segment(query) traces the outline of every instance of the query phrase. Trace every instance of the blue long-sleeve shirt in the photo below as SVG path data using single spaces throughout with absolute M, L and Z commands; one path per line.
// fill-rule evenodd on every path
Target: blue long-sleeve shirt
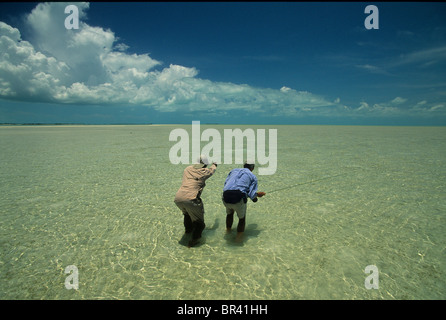
M 238 190 L 244 193 L 253 200 L 257 197 L 257 191 L 258 185 L 256 176 L 247 168 L 238 168 L 231 170 L 226 179 L 224 185 L 223 191 L 230 190 Z

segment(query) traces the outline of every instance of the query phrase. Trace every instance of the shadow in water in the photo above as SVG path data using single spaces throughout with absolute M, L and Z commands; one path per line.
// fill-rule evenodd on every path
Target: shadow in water
M 206 236 L 214 235 L 216 230 L 218 229 L 220 223 L 219 222 L 219 218 L 216 218 L 212 227 L 206 227 L 203 232 L 203 234 L 208 235 Z
M 199 247 L 205 243 L 207 237 L 212 236 L 214 235 L 219 226 L 219 218 L 216 218 L 212 226 L 210 227 L 206 226 L 202 233 L 202 237 L 200 238 L 198 243 L 193 246 L 194 247 Z M 188 246 L 189 242 L 192 238 L 192 233 L 186 234 L 185 232 L 182 237 L 178 242 L 179 244 L 184 246 Z
M 178 242 L 179 244 L 184 246 L 188 246 L 189 241 L 192 239 L 192 233 L 184 233 L 181 238 Z
M 235 246 L 242 246 L 249 241 L 249 239 L 258 237 L 259 233 L 260 235 L 261 230 L 257 229 L 258 225 L 256 224 L 250 224 L 245 227 L 245 230 L 241 237 L 239 236 L 236 229 L 236 226 L 232 228 L 231 232 L 225 234 L 224 238 L 226 241 L 228 245 Z

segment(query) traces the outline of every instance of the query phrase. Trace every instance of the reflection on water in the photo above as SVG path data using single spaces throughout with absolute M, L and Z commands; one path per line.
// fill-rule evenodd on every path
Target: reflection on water
M 168 154 L 172 143 L 167 139 L 174 126 L 41 126 L 37 127 L 0 127 L 1 167 L 0 204 L 1 210 L 0 235 L 0 292 L 3 299 L 440 299 L 446 297 L 445 250 L 446 174 L 444 128 L 301 126 L 277 126 L 278 132 L 278 170 L 273 176 L 258 176 L 260 189 L 268 193 L 256 203 L 249 202 L 245 232 L 242 241 L 237 241 L 235 227 L 230 234 L 225 231 L 226 212 L 220 200 L 223 184 L 229 171 L 238 165 L 219 165 L 216 174 L 208 180 L 203 195 L 206 227 L 199 245 L 188 249 L 181 213 L 172 201 L 180 184 L 184 165 L 170 165 Z M 63 270 L 73 264 L 79 270 L 79 290 L 67 290 L 64 285 L 67 275 Z M 364 282 L 368 275 L 364 271 L 369 264 L 379 269 L 379 289 L 366 290 Z

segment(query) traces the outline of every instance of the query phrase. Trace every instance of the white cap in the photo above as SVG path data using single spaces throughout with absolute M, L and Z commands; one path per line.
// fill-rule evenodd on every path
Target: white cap
M 202 154 L 203 155 L 200 155 L 197 159 L 197 163 L 202 163 L 206 165 L 210 164 L 209 163 L 209 161 L 207 157 L 208 156 L 206 156 Z

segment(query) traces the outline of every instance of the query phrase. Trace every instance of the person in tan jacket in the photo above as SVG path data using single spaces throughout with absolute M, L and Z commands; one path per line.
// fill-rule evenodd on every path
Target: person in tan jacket
M 183 213 L 184 217 L 185 233 L 192 233 L 192 238 L 189 242 L 189 248 L 197 244 L 205 227 L 204 218 L 204 207 L 201 198 L 201 194 L 205 186 L 205 181 L 213 175 L 218 165 L 214 163 L 207 169 L 208 161 L 207 157 L 201 155 L 197 161 L 199 163 L 186 167 L 183 173 L 182 184 L 175 196 L 174 202 Z

